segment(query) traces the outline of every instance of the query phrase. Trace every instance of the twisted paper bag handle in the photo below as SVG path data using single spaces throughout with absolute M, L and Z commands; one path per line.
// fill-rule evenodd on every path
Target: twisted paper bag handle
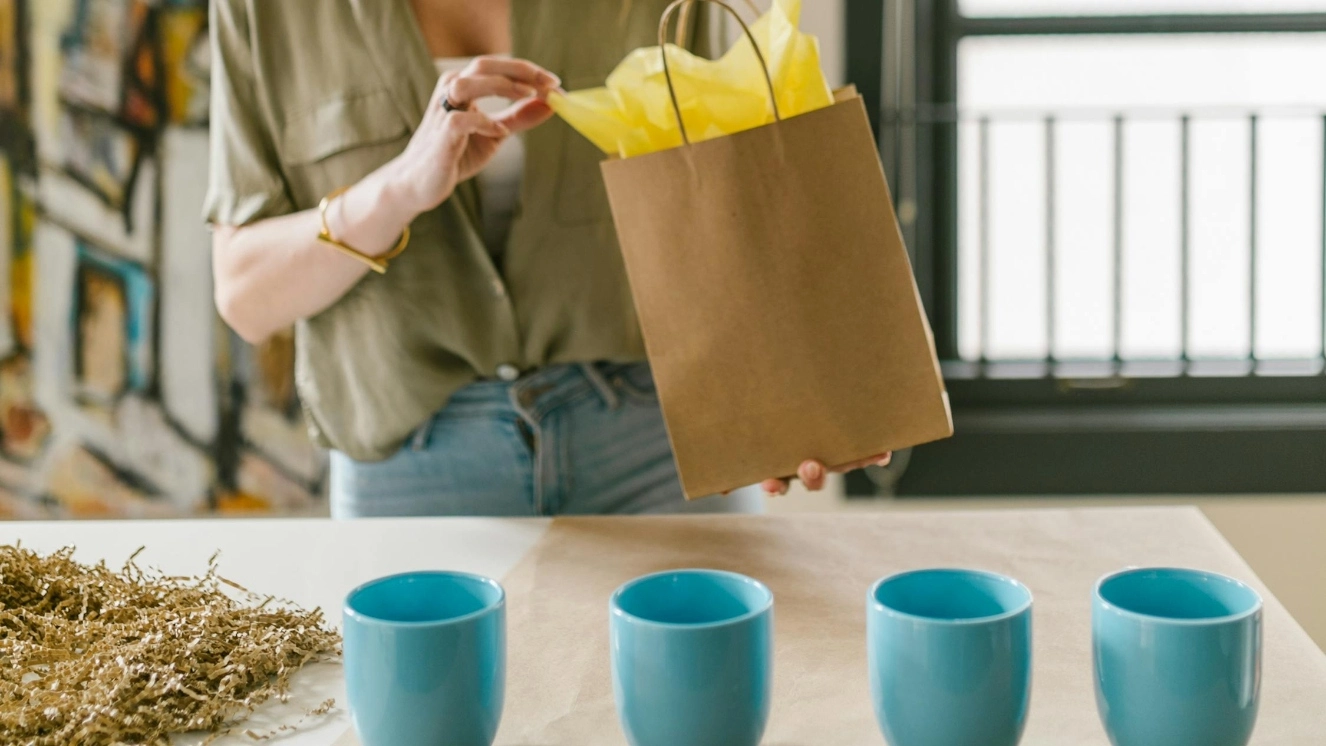
M 782 121 L 772 80 L 767 63 L 750 29 L 737 11 L 721 0 L 674 0 L 665 10 L 661 16 L 659 30 L 659 44 L 666 81 L 682 139 L 685 144 L 689 145 L 690 141 L 686 131 L 668 63 L 666 49 L 668 23 L 679 8 L 698 2 L 707 2 L 720 6 L 736 19 L 745 35 L 749 39 L 760 64 L 768 90 L 775 120 Z

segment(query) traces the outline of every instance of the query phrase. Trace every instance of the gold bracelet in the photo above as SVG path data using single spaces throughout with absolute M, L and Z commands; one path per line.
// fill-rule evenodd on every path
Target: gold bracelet
M 371 269 L 379 274 L 384 274 L 390 261 L 400 255 L 409 243 L 410 237 L 409 225 L 405 227 L 399 240 L 391 250 L 377 257 L 370 256 L 338 240 L 332 235 L 327 222 L 327 211 L 331 201 L 345 193 L 351 187 L 347 186 L 336 189 L 321 199 L 318 207 L 321 224 L 321 231 L 317 237 L 318 241 L 334 248 L 344 254 L 365 264 Z

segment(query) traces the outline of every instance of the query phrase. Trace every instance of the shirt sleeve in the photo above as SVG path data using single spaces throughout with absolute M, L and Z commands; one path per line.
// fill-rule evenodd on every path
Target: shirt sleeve
M 208 189 L 203 208 L 203 219 L 214 225 L 240 226 L 265 218 L 291 213 L 294 209 L 279 163 L 269 117 L 265 113 L 258 99 L 258 82 L 250 39 L 249 15 L 246 9 L 247 0 L 213 0 L 210 4 L 209 32 L 212 55 L 210 114 L 210 161 Z

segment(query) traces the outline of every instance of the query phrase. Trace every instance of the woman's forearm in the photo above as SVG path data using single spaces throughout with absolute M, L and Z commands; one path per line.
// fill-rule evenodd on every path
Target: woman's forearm
M 368 270 L 366 265 L 316 240 L 322 226 L 318 210 L 307 210 L 238 227 L 217 226 L 213 238 L 213 260 L 217 309 L 225 321 L 245 340 L 257 343 L 299 320 L 318 314 L 343 296 Z M 364 178 L 330 204 L 327 219 L 334 237 L 368 255 L 379 255 L 391 249 L 417 213 L 409 207 L 410 201 L 395 193 L 394 161 Z
M 528 61 L 480 57 L 460 72 L 442 75 L 422 119 L 403 152 L 333 201 L 328 210 L 328 224 L 334 237 L 369 256 L 389 252 L 413 218 L 447 200 L 458 182 L 474 177 L 494 155 L 505 138 L 538 125 L 553 114 L 542 98 L 559 85 L 558 78 Z M 343 296 L 368 270 L 366 265 L 316 240 L 322 226 L 316 210 L 308 210 L 236 228 L 217 227 L 212 241 L 217 306 L 224 320 L 247 341 L 258 342 L 298 321 L 325 310 Z M 524 99 L 494 120 L 477 111 L 466 110 L 467 104 L 489 95 Z

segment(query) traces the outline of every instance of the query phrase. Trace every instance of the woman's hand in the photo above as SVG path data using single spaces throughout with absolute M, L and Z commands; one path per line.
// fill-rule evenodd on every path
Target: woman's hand
M 403 229 L 420 213 L 432 209 L 449 197 L 457 183 L 473 176 L 493 157 L 505 136 L 531 128 L 548 119 L 552 112 L 541 98 L 559 85 L 556 77 L 528 61 L 480 57 L 460 73 L 440 80 L 421 123 L 402 154 L 365 177 L 334 201 L 327 219 L 335 237 L 373 256 L 387 251 L 397 242 Z M 318 314 L 340 299 L 369 270 L 361 263 L 329 250 L 317 240 L 323 219 L 316 208 L 265 219 L 243 227 L 217 227 L 212 236 L 216 303 L 223 317 L 245 340 L 256 343 L 298 321 Z M 492 118 L 475 111 L 444 111 L 441 100 L 450 94 L 452 105 L 462 108 L 482 97 L 492 95 L 510 98 L 518 102 Z
M 421 122 L 404 151 L 391 163 L 393 189 L 416 215 L 433 209 L 450 196 L 457 184 L 474 176 L 489 162 L 506 137 L 535 127 L 548 119 L 553 113 L 543 99 L 561 84 L 555 75 L 528 61 L 495 57 L 478 57 L 460 72 L 445 74 L 440 78 Z M 517 102 L 492 118 L 471 108 L 472 102 L 488 96 L 504 97 Z M 453 110 L 449 111 L 442 105 L 447 100 Z
M 887 466 L 891 460 L 891 452 L 849 463 L 827 468 L 819 460 L 807 460 L 800 465 L 796 475 L 810 491 L 816 491 L 823 488 L 827 474 L 831 472 L 842 473 L 872 465 Z M 787 493 L 792 478 L 767 479 L 761 483 L 762 489 L 769 495 L 781 495 Z

